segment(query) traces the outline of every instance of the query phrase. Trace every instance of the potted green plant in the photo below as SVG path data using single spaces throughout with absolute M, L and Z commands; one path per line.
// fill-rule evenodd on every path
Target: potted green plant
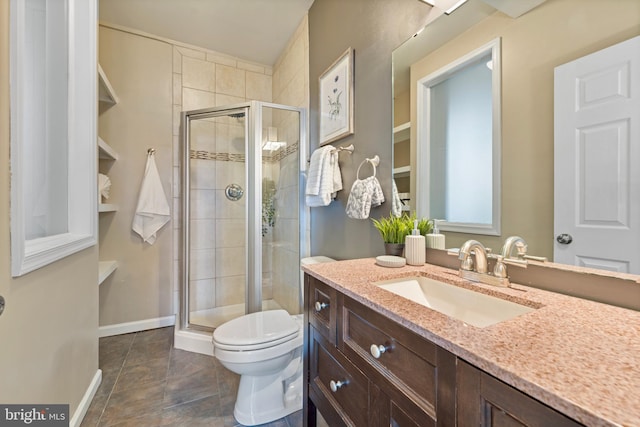
M 406 236 L 410 234 L 417 216 L 414 214 L 410 216 L 405 213 L 399 217 L 397 217 L 391 214 L 387 217 L 383 217 L 378 220 L 372 219 L 375 228 L 379 231 L 385 245 L 385 253 L 388 255 L 402 256 Z M 420 234 L 425 235 L 432 230 L 433 225 L 430 220 L 423 218 L 418 221 L 418 227 Z

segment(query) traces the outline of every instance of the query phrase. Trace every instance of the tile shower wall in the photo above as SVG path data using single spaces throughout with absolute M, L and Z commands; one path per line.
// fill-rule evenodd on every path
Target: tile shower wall
M 209 51 L 174 45 L 173 50 L 173 179 L 174 243 L 174 304 L 177 313 L 179 305 L 181 265 L 181 178 L 180 111 L 257 100 L 308 108 L 309 91 L 308 70 L 308 21 L 305 17 L 273 68 L 257 64 Z M 192 256 L 191 310 L 199 310 L 243 302 L 245 293 L 243 269 L 245 231 L 244 220 L 237 219 L 243 215 L 244 206 L 240 203 L 233 204 L 224 197 L 223 190 L 228 183 L 233 182 L 244 185 L 244 163 L 232 161 L 193 159 L 191 176 L 192 188 L 191 199 L 198 204 L 190 219 L 192 245 L 195 249 Z M 263 298 L 273 300 L 293 314 L 300 312 L 299 299 L 298 190 L 298 152 L 291 147 L 276 159 L 264 163 L 264 176 L 274 181 L 277 189 L 275 204 L 277 209 L 275 225 L 263 237 Z M 197 123 L 192 139 L 195 149 L 213 153 L 241 154 L 243 150 L 240 143 L 231 138 L 238 129 L 234 129 L 233 119 L 225 119 L 228 126 L 210 129 L 218 125 L 213 121 Z M 298 123 L 292 112 L 271 116 L 272 125 L 291 142 L 297 141 Z
M 297 153 L 285 157 L 280 161 L 279 168 L 278 190 L 276 194 L 276 218 L 273 234 L 274 243 L 272 254 L 273 259 L 272 274 L 273 299 L 291 313 L 299 313 L 301 309 L 299 295 L 300 272 L 298 268 L 300 256 L 299 245 L 299 203 L 298 199 L 299 165 L 299 149 Z M 309 109 L 309 59 L 308 18 L 305 16 L 275 65 L 273 71 L 273 98 L 276 103 Z M 275 113 L 273 120 L 279 131 L 284 133 L 288 141 L 297 141 L 299 133 L 297 116 L 292 113 L 280 111 Z
M 244 120 L 226 117 L 192 122 L 191 147 L 192 153 L 198 152 L 190 161 L 191 199 L 190 232 L 191 243 L 190 278 L 190 307 L 192 311 L 207 309 L 244 302 L 245 286 L 245 223 L 244 219 L 245 197 L 237 202 L 230 202 L 224 195 L 224 189 L 228 184 L 235 183 L 245 187 L 244 138 Z M 173 53 L 174 165 L 174 179 L 179 184 L 181 155 L 180 140 L 180 112 L 190 110 L 238 103 L 250 100 L 271 101 L 272 84 L 271 67 L 245 62 L 235 58 L 207 51 L 174 46 Z M 180 187 L 177 183 L 174 195 L 174 212 L 181 212 Z M 175 297 L 178 302 L 180 280 L 178 275 L 175 279 Z M 176 247 L 174 262 L 179 269 L 181 251 Z M 263 291 L 269 298 L 271 293 L 269 282 L 265 282 L 268 286 Z M 181 223 L 177 221 L 179 225 L 174 231 L 179 236 Z

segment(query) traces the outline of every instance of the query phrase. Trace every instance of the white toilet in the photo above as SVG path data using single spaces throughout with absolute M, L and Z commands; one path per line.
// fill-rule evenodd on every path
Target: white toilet
M 228 369 L 241 375 L 234 411 L 234 416 L 239 423 L 249 426 L 267 423 L 286 416 L 302 408 L 302 373 L 303 315 L 291 315 L 284 310 L 269 310 L 242 316 L 225 323 L 217 328 L 213 334 L 214 356 Z M 301 259 L 302 265 L 336 261 L 328 257 L 319 256 Z

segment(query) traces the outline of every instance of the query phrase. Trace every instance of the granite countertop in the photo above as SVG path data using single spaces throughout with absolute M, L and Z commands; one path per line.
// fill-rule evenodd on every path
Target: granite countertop
M 640 312 L 599 303 L 519 285 L 514 283 L 511 288 L 502 288 L 469 282 L 458 277 L 454 270 L 427 264 L 422 267 L 385 268 L 376 265 L 374 258 L 368 258 L 302 266 L 304 271 L 367 306 L 383 314 L 492 375 L 574 419 L 589 426 L 640 426 Z M 474 327 L 379 288 L 370 282 L 416 275 L 422 275 L 536 308 L 532 312 L 483 328 Z

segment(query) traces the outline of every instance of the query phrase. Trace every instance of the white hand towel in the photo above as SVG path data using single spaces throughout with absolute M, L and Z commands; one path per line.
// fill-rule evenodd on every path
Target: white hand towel
M 305 194 L 308 195 L 319 195 L 320 193 L 321 182 L 326 163 L 325 162 L 329 161 L 329 155 L 333 148 L 331 145 L 319 148 L 313 152 L 311 158 L 307 176 L 307 180 Z
M 99 186 L 98 186 L 100 194 L 104 199 L 108 199 L 110 195 L 110 192 L 111 182 L 108 176 L 103 174 L 99 173 L 98 178 Z
M 170 209 L 162 185 L 155 161 L 154 154 L 152 153 L 147 156 L 145 171 L 141 187 L 137 206 L 133 221 L 132 227 L 133 231 L 139 234 L 143 240 L 151 245 L 155 242 L 157 231 L 163 227 L 170 219 Z
M 337 150 L 330 154 L 331 158 L 331 162 L 333 169 L 332 176 L 333 174 L 333 178 L 332 187 L 333 185 L 332 194 L 332 199 L 335 199 L 337 195 L 337 191 L 343 190 L 342 182 L 341 173 L 339 166 L 339 154 Z
M 400 217 L 402 213 L 402 204 L 397 188 L 395 180 L 392 180 L 392 202 L 391 211 L 392 215 L 396 217 Z
M 306 204 L 311 207 L 327 206 L 336 196 L 338 191 L 342 189 L 342 183 L 338 160 L 338 154 L 333 147 L 329 145 L 318 149 L 311 155 L 311 163 L 308 171 L 308 175 L 305 193 Z

